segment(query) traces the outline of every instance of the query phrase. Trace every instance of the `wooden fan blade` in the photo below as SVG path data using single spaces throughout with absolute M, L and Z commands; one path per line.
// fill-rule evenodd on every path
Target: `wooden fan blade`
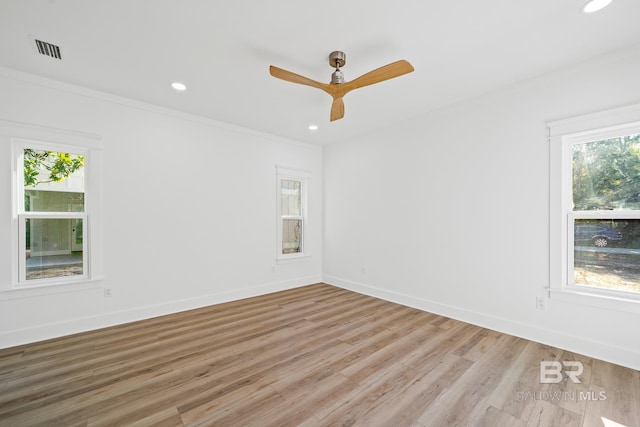
M 342 97 L 337 97 L 333 99 L 333 100 L 330 117 L 330 121 L 334 121 L 340 119 L 344 117 L 344 105 Z
M 406 74 L 414 71 L 413 67 L 407 60 L 401 60 L 389 64 L 374 70 L 363 75 L 350 82 L 343 84 L 348 87 L 346 91 L 367 86 Z
M 318 88 L 328 92 L 328 84 L 322 83 L 294 73 L 271 65 L 269 69 L 271 75 L 277 78 L 294 83 L 305 85 Z

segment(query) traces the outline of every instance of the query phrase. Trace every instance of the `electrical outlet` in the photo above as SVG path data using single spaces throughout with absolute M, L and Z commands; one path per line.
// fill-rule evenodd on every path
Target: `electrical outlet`
M 112 292 L 110 288 L 104 288 L 104 297 L 110 297 L 112 296 Z
M 536 305 L 537 309 L 542 310 L 546 309 L 546 297 L 542 296 L 538 296 L 537 298 L 536 296 Z

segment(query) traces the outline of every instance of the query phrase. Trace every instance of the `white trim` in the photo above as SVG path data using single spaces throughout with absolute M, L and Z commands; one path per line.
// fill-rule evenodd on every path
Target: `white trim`
M 64 145 L 94 150 L 98 150 L 102 148 L 102 137 L 96 134 L 85 132 L 45 126 L 3 119 L 0 118 L 0 134 L 7 137 L 25 140 L 37 143 L 47 142 L 51 142 Z
M 591 289 L 580 285 L 575 285 L 562 289 L 548 289 L 553 298 L 563 302 L 572 303 L 599 308 L 604 308 L 615 311 L 621 311 L 633 313 L 640 311 L 640 297 L 637 298 L 629 297 L 628 294 L 610 290 L 598 288 Z
M 322 280 L 326 283 L 346 289 L 428 312 L 451 318 L 485 328 L 549 345 L 602 360 L 640 370 L 640 349 L 616 346 L 602 342 L 586 339 L 582 336 L 569 335 L 560 333 L 556 330 L 544 328 L 502 317 L 487 314 L 404 294 L 390 291 L 365 284 L 326 275 Z
M 311 172 L 306 170 L 276 165 L 276 263 L 279 264 L 302 261 L 311 257 L 309 250 L 308 235 L 309 229 L 308 190 L 311 177 Z M 281 199 L 282 195 L 281 188 L 281 180 L 292 180 L 301 182 L 301 215 L 284 217 L 281 212 Z M 302 221 L 302 236 L 300 244 L 302 248 L 301 252 L 289 254 L 282 254 L 283 219 L 297 219 Z
M 295 140 L 264 132 L 258 131 L 200 116 L 128 98 L 51 79 L 0 66 L 0 76 L 10 79 L 21 81 L 59 91 L 107 102 L 118 105 L 153 113 L 165 115 L 232 132 L 243 135 L 247 135 L 279 143 L 285 143 L 291 145 L 322 150 L 322 145 Z
M 309 179 L 312 177 L 312 173 L 309 170 L 276 165 L 276 174 L 280 175 L 297 178 L 302 178 Z
M 56 128 L 0 119 L 0 136 L 7 139 L 11 145 L 11 185 L 12 191 L 11 208 L 10 241 L 5 243 L 11 245 L 11 283 L 0 283 L 0 292 L 4 293 L 25 288 L 32 289 L 31 294 L 45 294 L 50 285 L 63 286 L 68 284 L 94 282 L 100 280 L 103 274 L 102 257 L 101 164 L 102 138 L 98 135 L 86 132 Z M 23 193 L 19 190 L 23 181 L 22 170 L 19 166 L 18 158 L 26 147 L 40 149 L 51 149 L 85 155 L 85 200 L 85 211 L 81 213 L 68 212 L 62 213 L 46 213 L 24 212 Z M 25 268 L 24 258 L 19 249 L 21 240 L 20 219 L 25 215 L 31 217 L 54 218 L 74 218 L 80 214 L 86 223 L 83 229 L 83 276 L 75 276 L 27 280 L 19 272 Z
M 308 253 L 297 253 L 286 255 L 284 255 L 279 258 L 277 258 L 276 262 L 278 265 L 283 264 L 298 263 L 296 262 L 310 261 L 312 258 L 312 254 L 307 252 Z
M 37 296 L 51 295 L 64 293 L 85 291 L 97 288 L 102 288 L 102 282 L 105 278 L 93 276 L 94 277 L 77 280 L 70 279 L 66 281 L 64 277 L 54 283 L 41 283 L 21 285 L 22 286 L 10 289 L 0 289 L 0 300 L 9 300 L 34 297 Z
M 630 292 L 614 292 L 603 289 L 586 287 L 572 284 L 572 263 L 570 251 L 573 251 L 571 215 L 614 218 L 636 217 L 637 211 L 574 212 L 571 200 L 572 184 L 572 172 L 570 166 L 573 145 L 628 134 L 640 133 L 640 103 L 610 110 L 546 123 L 549 128 L 550 158 L 550 197 L 549 226 L 550 256 L 549 285 L 550 297 L 573 303 L 593 305 L 601 308 L 639 313 L 638 295 Z
M 624 127 L 635 122 L 640 122 L 640 103 L 603 111 L 560 120 L 551 121 L 546 124 L 550 130 L 550 137 L 565 136 L 573 134 L 578 134 L 582 135 L 592 133 L 598 134 L 600 129 L 609 128 L 614 129 L 621 126 Z
M 248 285 L 229 291 L 214 293 L 202 296 L 196 296 L 174 301 L 103 314 L 67 320 L 52 324 L 43 324 L 27 328 L 10 330 L 0 333 L 0 348 L 6 348 L 71 334 L 84 332 L 102 328 L 151 318 L 203 307 L 286 290 L 317 283 L 322 279 L 320 275 L 313 275 L 289 280 L 252 285 Z M 88 294 L 94 294 L 102 299 L 102 287 L 94 282 L 90 287 L 71 289 L 66 291 L 84 291 Z M 13 298 L 21 297 L 19 292 L 13 291 Z M 0 299 L 4 299 L 2 293 L 0 293 Z M 20 292 L 27 295 L 29 292 Z
M 605 219 L 603 220 L 612 219 L 640 219 L 640 211 L 636 210 L 599 210 L 595 211 L 572 211 L 567 213 L 572 216 L 576 219 Z

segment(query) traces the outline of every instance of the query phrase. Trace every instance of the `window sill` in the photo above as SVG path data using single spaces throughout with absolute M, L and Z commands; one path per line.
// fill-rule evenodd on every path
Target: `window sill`
M 0 300 L 4 300 L 24 298 L 63 293 L 83 291 L 101 288 L 103 277 L 95 277 L 93 278 L 88 278 L 75 281 L 48 283 L 49 284 L 26 285 L 17 286 L 10 288 L 0 289 Z
M 624 293 L 614 291 L 582 289 L 559 289 L 549 288 L 550 295 L 550 299 L 573 304 L 579 304 L 604 309 L 634 313 L 640 313 L 640 295 L 636 296 L 628 296 Z
M 310 261 L 310 260 L 312 256 L 311 254 L 298 254 L 294 255 L 290 255 L 285 257 L 279 257 L 276 259 L 276 263 L 279 264 L 287 264 L 292 263 L 305 262 Z

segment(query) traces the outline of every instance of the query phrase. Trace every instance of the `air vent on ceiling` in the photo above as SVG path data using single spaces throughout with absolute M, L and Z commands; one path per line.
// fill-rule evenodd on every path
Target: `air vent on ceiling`
M 61 51 L 59 46 L 46 42 L 36 39 L 34 39 L 39 53 L 47 56 L 61 60 Z

